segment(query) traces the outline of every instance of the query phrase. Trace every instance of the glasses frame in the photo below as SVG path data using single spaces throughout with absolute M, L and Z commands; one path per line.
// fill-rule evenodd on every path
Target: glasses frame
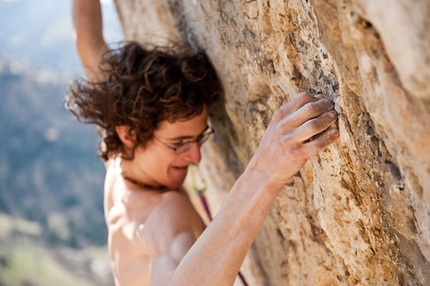
M 187 152 L 192 146 L 195 142 L 198 142 L 200 146 L 204 143 L 209 139 L 211 135 L 215 133 L 215 130 L 210 126 L 208 126 L 205 131 L 201 134 L 194 140 L 184 142 L 174 147 L 169 146 L 169 145 L 162 141 L 158 138 L 154 136 L 155 139 L 171 150 L 176 154 L 178 155 Z M 183 148 L 185 149 L 180 149 Z

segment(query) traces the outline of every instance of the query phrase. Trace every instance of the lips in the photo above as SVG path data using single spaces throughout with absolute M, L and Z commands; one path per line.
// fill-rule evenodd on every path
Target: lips
M 179 170 L 187 170 L 188 168 L 188 166 L 181 167 L 179 166 L 172 166 L 172 168 Z

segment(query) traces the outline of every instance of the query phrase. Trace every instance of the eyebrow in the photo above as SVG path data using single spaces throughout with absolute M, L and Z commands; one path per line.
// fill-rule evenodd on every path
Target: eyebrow
M 173 141 L 181 141 L 187 139 L 193 139 L 198 137 L 202 135 L 206 131 L 209 129 L 209 125 L 207 125 L 207 126 L 199 135 L 195 136 L 182 136 L 171 138 L 167 138 L 164 140 Z

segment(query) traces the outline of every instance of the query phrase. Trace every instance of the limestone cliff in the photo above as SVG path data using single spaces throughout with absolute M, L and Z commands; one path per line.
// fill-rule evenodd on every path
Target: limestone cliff
M 280 194 L 244 265 L 245 276 L 252 285 L 430 285 L 430 5 L 430 1 L 386 0 L 252 0 L 248 1 L 168 0 L 116 0 L 117 6 L 127 39 L 162 42 L 166 38 L 179 39 L 206 50 L 221 78 L 225 93 L 224 101 L 211 111 L 211 121 L 216 130 L 216 139 L 204 147 L 203 171 L 209 183 L 209 194 L 213 210 L 217 209 L 228 190 L 250 160 L 274 111 L 300 91 L 323 94 L 336 102 L 339 119 L 340 139 L 326 151 L 309 161 L 305 167 Z

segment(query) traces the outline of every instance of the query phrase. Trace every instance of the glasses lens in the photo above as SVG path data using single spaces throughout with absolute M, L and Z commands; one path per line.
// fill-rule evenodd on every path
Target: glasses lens
M 187 142 L 185 143 L 184 143 L 176 147 L 175 152 L 176 154 L 180 154 L 185 152 L 189 150 L 194 142 Z
M 202 134 L 202 136 L 199 140 L 199 143 L 200 145 L 207 141 L 212 133 L 211 131 L 210 133 Z
M 210 135 L 214 133 L 214 130 L 211 128 L 209 132 L 202 134 L 197 140 L 184 143 L 176 147 L 175 152 L 176 154 L 180 154 L 185 152 L 189 150 L 192 147 L 193 143 L 197 141 L 199 144 L 200 145 L 201 145 L 209 139 Z
M 210 128 L 208 132 L 203 134 L 202 135 L 200 139 L 199 138 L 199 143 L 200 145 L 207 141 L 212 134 L 214 133 L 214 129 L 212 127 L 208 127 Z

